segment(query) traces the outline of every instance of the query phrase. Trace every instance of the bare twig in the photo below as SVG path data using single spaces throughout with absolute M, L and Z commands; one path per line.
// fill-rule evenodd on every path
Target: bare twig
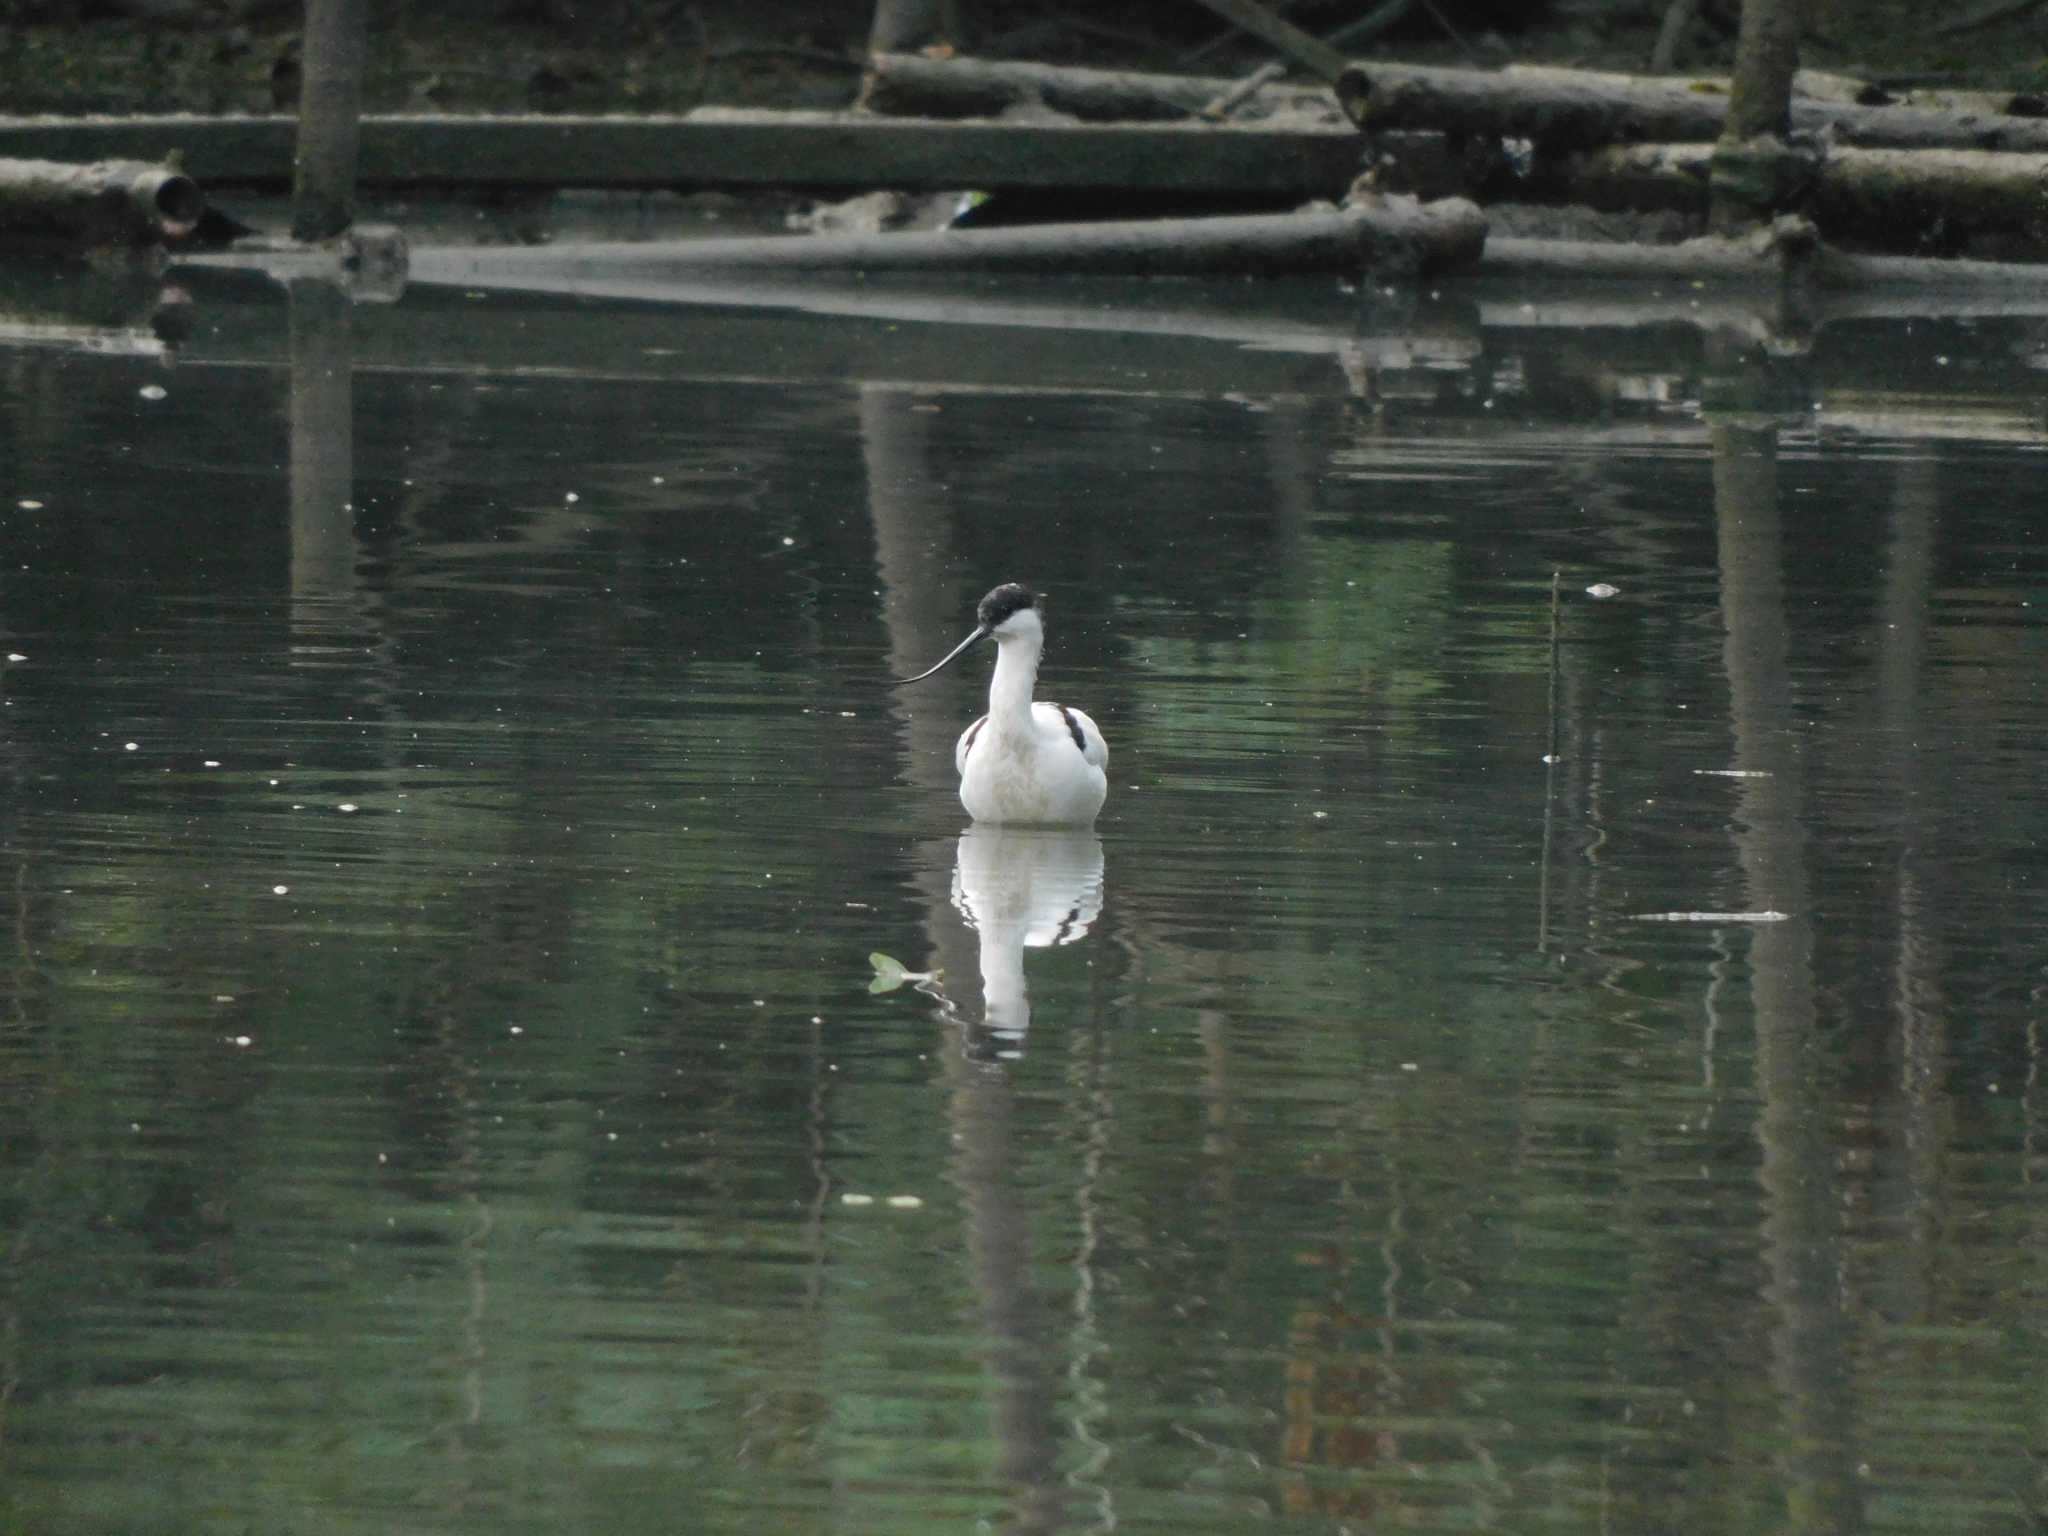
M 2035 8 L 2043 0 L 1993 0 L 1993 3 L 1983 6 L 1968 14 L 1940 24 L 1932 29 L 1931 35 L 1938 37 L 1950 36 L 1994 24 L 2015 17 Z
M 1415 0 L 1385 0 L 1387 1 L 1363 17 L 1340 28 L 1331 34 L 1328 40 L 1331 45 L 1343 49 L 1355 49 L 1370 42 L 1402 20 L 1413 7 Z
M 1199 115 L 1209 120 L 1220 121 L 1227 117 L 1231 111 L 1248 100 L 1267 84 L 1285 74 L 1285 65 L 1277 61 L 1270 61 L 1201 108 Z
M 1291 23 L 1256 0 L 1197 0 L 1203 5 L 1242 30 L 1255 36 L 1321 79 L 1334 81 L 1349 63 L 1343 53 Z
M 1439 27 L 1468 58 L 1476 58 L 1476 51 L 1433 0 L 1419 0 L 1422 5 Z

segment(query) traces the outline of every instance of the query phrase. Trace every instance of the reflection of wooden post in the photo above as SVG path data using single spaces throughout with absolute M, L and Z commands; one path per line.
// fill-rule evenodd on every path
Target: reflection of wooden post
M 1931 1315 L 1934 1270 L 1923 1259 L 1937 1247 L 1944 1203 L 1944 1150 L 1950 1143 L 1953 1115 L 1944 1070 L 1949 1055 L 1939 978 L 1945 973 L 1936 933 L 1926 924 L 1924 882 L 1930 866 L 1939 867 L 1939 854 L 1924 846 L 1919 821 L 1909 820 L 1898 853 L 1894 895 L 1897 928 L 1890 984 L 1899 1031 L 1896 1080 L 1901 1090 L 1900 1138 L 1877 1194 L 1882 1219 L 1914 1235 L 1873 1278 L 1870 1290 L 1889 1316 L 1915 1318 Z M 1930 753 L 1922 747 L 1921 706 L 1932 594 L 1936 582 L 1942 484 L 1938 464 L 1932 458 L 1906 461 L 1898 467 L 1878 648 L 1876 689 L 1895 804 L 1909 805 L 1937 800 Z
M 303 47 L 303 61 L 291 236 L 302 241 L 325 240 L 345 232 L 352 223 L 358 150 L 362 79 L 367 53 L 367 0 L 306 0 Z
M 309 278 L 290 284 L 290 402 L 291 580 L 293 599 L 333 597 L 353 589 L 356 557 L 353 510 L 351 304 L 334 284 Z
M 937 404 L 899 387 L 864 386 L 860 396 L 860 424 L 890 666 L 895 677 L 912 676 L 937 658 L 931 647 L 943 636 L 948 647 L 970 626 L 969 608 L 979 590 L 962 590 L 952 568 L 955 547 L 952 512 L 925 450 L 934 426 L 943 420 Z M 889 694 L 892 713 L 905 722 L 906 777 L 921 788 L 952 795 L 956 783 L 951 752 L 957 734 L 980 710 L 976 686 L 948 673 L 949 680 Z M 943 907 L 948 889 L 942 879 L 939 890 Z
M 1556 806 L 1557 768 L 1560 756 L 1559 697 L 1561 570 L 1554 570 L 1551 585 L 1549 631 L 1548 725 L 1547 746 L 1544 756 L 1545 774 L 1545 791 L 1540 848 L 1538 902 L 1538 952 L 1547 954 L 1549 949 L 1549 914 L 1551 870 Z
M 1769 1276 L 1772 1376 L 1778 1395 L 1786 1506 L 1801 1529 L 1861 1530 L 1861 1504 L 1850 1446 L 1853 1429 L 1840 1277 L 1840 1237 L 1835 1162 L 1826 1132 L 1815 987 L 1801 759 L 1796 745 L 1773 426 L 1728 423 L 1712 427 L 1726 671 L 1737 768 L 1744 772 L 1736 845 L 1745 880 L 1745 906 L 1789 913 L 1788 920 L 1758 925 L 1750 935 L 1751 988 L 1756 1037 L 1760 1182 L 1764 1195 L 1763 1252 Z
M 967 1244 L 993 1370 L 991 1417 L 1003 1477 L 1014 1500 L 1008 1530 L 1026 1533 L 1055 1531 L 1065 1524 L 1066 1489 L 1058 1479 L 1057 1392 L 1052 1314 L 1034 1282 L 1034 1251 L 1029 1208 L 1018 1185 L 1019 1148 L 1011 1083 L 1000 1065 L 969 1061 L 961 1021 L 941 1014 L 946 1032 L 936 1054 L 947 1089 L 953 1140 L 953 1175 L 965 1205 Z M 928 665 L 935 636 L 953 636 L 966 622 L 951 565 L 954 519 L 931 463 L 929 439 L 942 418 L 910 391 L 875 386 L 860 394 L 860 422 L 891 666 L 899 677 Z M 904 724 L 906 775 L 912 783 L 951 796 L 953 737 L 978 708 L 958 683 L 915 700 L 896 693 L 891 702 Z M 943 968 L 956 1003 L 981 971 L 978 938 L 951 907 L 952 881 L 938 846 L 926 843 L 915 858 L 932 962 Z

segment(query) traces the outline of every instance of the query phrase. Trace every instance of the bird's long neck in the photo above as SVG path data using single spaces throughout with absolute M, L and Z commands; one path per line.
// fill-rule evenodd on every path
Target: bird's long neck
M 992 726 L 999 731 L 1022 729 L 1030 720 L 1033 693 L 1042 647 L 1042 638 L 1035 634 L 1018 634 L 998 641 L 998 656 L 990 688 L 989 717 Z

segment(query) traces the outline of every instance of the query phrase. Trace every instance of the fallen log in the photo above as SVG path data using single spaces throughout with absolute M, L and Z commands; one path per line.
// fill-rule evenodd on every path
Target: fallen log
M 1754 296 L 1788 286 L 1802 285 L 1829 294 L 1867 294 L 1896 289 L 1942 289 L 1961 295 L 2028 303 L 2030 313 L 2048 298 L 2048 270 L 2038 265 L 1847 253 L 1819 243 L 1806 220 L 1785 216 L 1769 227 L 1737 237 L 1709 236 L 1664 246 L 1601 242 L 1489 238 L 1477 275 L 1523 279 L 1636 279 L 1742 285 Z
M 1834 148 L 1826 156 L 1811 195 L 1809 209 L 1820 227 L 1877 249 L 1919 248 L 1953 250 L 1975 243 L 2010 248 L 2048 246 L 2048 155 L 1958 150 L 1907 150 Z
M 1996 118 L 2009 115 L 2036 119 L 2044 115 L 2041 96 L 2024 92 L 1935 88 L 1889 89 L 1861 77 L 1802 67 L 1793 74 L 1793 98 L 1856 107 L 1904 106 L 1934 112 Z M 1651 69 L 1648 76 L 1620 71 L 1596 71 L 1567 66 L 1515 62 L 1502 66 L 1502 75 L 1523 79 L 1553 79 L 1567 84 L 1603 82 L 1633 84 L 1652 79 L 1673 88 L 1726 96 L 1733 80 L 1725 75 L 1669 75 Z
M 1481 275 L 1536 279 L 1637 279 L 1683 283 L 1704 282 L 1745 285 L 1754 293 L 1785 282 L 1787 257 L 1774 241 L 1708 236 L 1669 245 L 1648 245 L 1620 242 L 1503 238 L 1490 239 L 1481 264 Z
M 1983 240 L 2008 248 L 2048 245 L 2048 155 L 1961 150 L 1895 150 L 1832 146 L 1808 154 L 1803 186 L 1790 206 L 1810 215 L 1826 237 L 1869 249 L 1899 251 L 1953 251 Z M 1713 146 L 1701 144 L 1638 144 L 1559 154 L 1537 153 L 1519 170 L 1500 161 L 1473 193 L 1489 200 L 1577 203 L 1603 210 L 1706 212 Z
M 1339 195 L 1357 172 L 1361 147 L 1349 126 L 1131 123 L 1108 124 L 902 121 L 845 113 L 703 109 L 685 116 L 367 116 L 362 121 L 358 184 L 387 187 L 662 187 L 778 186 L 810 189 L 991 190 L 1044 187 L 1252 195 L 1297 201 Z M 159 117 L 108 119 L 0 118 L 0 150 L 65 159 L 160 155 L 175 147 L 189 173 L 210 186 L 283 186 L 291 180 L 295 121 L 289 116 Z
M 0 242 L 84 249 L 111 247 L 148 247 L 191 232 L 205 210 L 205 198 L 196 181 L 166 165 L 114 159 L 78 165 L 46 160 L 0 159 Z
M 1719 137 L 1729 108 L 1727 93 L 1702 82 L 1677 83 L 1556 70 L 1515 74 L 1372 62 L 1351 65 L 1337 81 L 1338 102 L 1353 122 L 1366 129 L 1432 129 L 1453 134 L 1531 139 L 1551 148 L 1590 148 L 1619 141 L 1711 142 Z M 1866 147 L 1976 149 L 2048 154 L 2048 119 L 1888 106 L 1872 107 L 1795 96 L 1790 109 L 1795 131 L 1829 134 L 1836 142 Z
M 1700 75 L 1640 74 L 1621 71 L 1592 70 L 1569 66 L 1515 62 L 1503 66 L 1499 73 L 1508 78 L 1573 85 L 1619 85 L 1624 87 L 1649 81 L 1665 87 L 1726 97 L 1732 85 L 1731 77 L 1724 75 Z M 1847 105 L 1896 104 L 1889 98 L 1873 101 L 1870 83 L 1856 77 L 1802 68 L 1793 75 L 1793 91 L 1798 97 Z
M 857 105 L 878 114 L 933 118 L 992 117 L 1037 105 L 1089 122 L 1182 121 L 1200 116 L 1214 103 L 1242 89 L 1243 82 L 1225 78 L 1171 75 L 964 58 L 937 60 L 918 55 L 880 54 L 871 57 Z M 1241 121 L 1283 115 L 1339 125 L 1344 121 L 1328 88 L 1268 84 L 1241 113 Z
M 1490 161 L 1472 193 L 1489 201 L 1527 201 L 1546 205 L 1577 204 L 1605 211 L 1668 210 L 1704 215 L 1708 199 L 1708 180 L 1714 147 L 1708 143 L 1678 144 L 1617 144 L 1589 150 L 1538 153 L 1519 163 L 1501 155 Z
M 630 271 L 642 280 L 715 271 L 791 272 L 1108 274 L 1150 276 L 1335 274 L 1434 275 L 1474 265 L 1485 242 L 1485 217 L 1474 204 L 1455 199 L 1423 204 L 1405 196 L 1368 197 L 1344 208 L 1273 215 L 1046 225 L 896 234 L 718 239 L 655 245 L 636 243 L 593 244 L 575 248 L 513 248 L 477 251 L 469 267 L 482 282 L 530 269 L 597 275 Z

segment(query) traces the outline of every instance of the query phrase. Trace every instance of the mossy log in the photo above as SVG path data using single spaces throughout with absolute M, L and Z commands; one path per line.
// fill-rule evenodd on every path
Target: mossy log
M 1338 101 L 1352 121 L 1367 129 L 1432 129 L 1459 135 L 1530 139 L 1550 149 L 1579 149 L 1624 142 L 1710 142 L 1720 137 L 1728 114 L 1728 93 L 1709 82 L 1674 82 L 1560 70 L 1497 72 L 1373 62 L 1354 64 L 1337 81 Z M 1946 112 L 1895 106 L 1868 107 L 1795 96 L 1790 110 L 1795 131 L 1825 133 L 1836 142 L 1866 147 L 1973 149 L 2048 154 L 2048 119 L 1976 112 Z
M 1242 82 L 1229 79 L 959 58 L 938 61 L 921 55 L 883 54 L 871 56 L 859 103 L 865 110 L 888 115 L 941 118 L 992 117 L 1043 107 L 1087 122 L 1182 121 L 1197 117 L 1216 102 L 1241 89 Z M 1239 106 L 1238 115 L 1249 120 L 1284 112 L 1330 122 L 1342 122 L 1329 88 L 1271 84 L 1260 86 L 1254 97 Z
M 1940 290 L 1964 312 L 1983 313 L 1982 300 L 2031 315 L 2048 299 L 2048 269 L 2039 265 L 1852 253 L 1823 244 L 1809 221 L 1790 215 L 1736 237 L 1713 235 L 1669 245 L 1500 238 L 1489 238 L 1478 275 L 1516 279 L 1645 280 L 1737 285 L 1755 299 L 1780 291 L 1855 295 Z
M 685 116 L 366 116 L 362 121 L 359 187 L 790 187 L 816 190 L 1094 188 L 1306 199 L 1339 196 L 1358 171 L 1361 147 L 1356 132 L 1343 123 L 1203 123 L 933 122 L 849 113 L 706 108 Z M 296 124 L 289 116 L 256 117 L 0 118 L 0 147 L 58 160 L 132 156 L 178 149 L 187 168 L 211 187 L 287 185 L 291 177 Z
M 1980 239 L 2010 245 L 2048 246 L 2048 155 L 1956 150 L 1879 150 L 1834 146 L 1791 152 L 1787 164 L 1793 181 L 1779 205 L 1808 212 L 1827 238 L 1874 250 L 1915 251 L 1958 248 Z M 1671 209 L 1704 213 L 1715 146 L 1700 144 L 1638 144 L 1559 154 L 1537 154 L 1520 173 L 1502 166 L 1473 191 L 1486 198 L 1581 204 L 1607 210 Z
M 191 232 L 205 209 L 205 197 L 194 180 L 165 165 L 121 160 L 77 164 L 31 159 L 0 159 L 0 243 L 66 248 L 145 247 Z

